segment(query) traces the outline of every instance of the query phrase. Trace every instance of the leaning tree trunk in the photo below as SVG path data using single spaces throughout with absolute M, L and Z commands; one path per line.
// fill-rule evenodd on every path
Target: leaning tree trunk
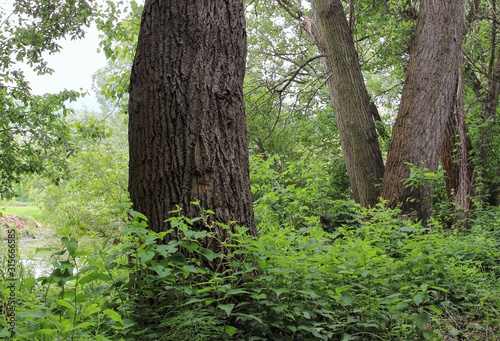
M 146 0 L 140 28 L 137 50 L 131 71 L 129 113 L 129 143 L 130 149 L 129 190 L 134 209 L 144 214 L 149 219 L 149 228 L 155 231 L 164 231 L 167 227 L 165 221 L 178 206 L 183 209 L 181 214 L 191 218 L 200 215 L 199 208 L 190 203 L 199 201 L 200 208 L 214 210 L 213 220 L 228 224 L 232 221 L 249 228 L 248 233 L 256 235 L 249 179 L 249 159 L 242 88 L 246 61 L 246 36 L 243 0 L 226 1 L 222 0 L 191 0 L 187 1 L 167 0 Z M 221 251 L 221 243 L 229 238 L 228 230 L 217 226 L 213 229 L 217 238 L 206 239 L 204 246 L 216 251 Z
M 379 145 L 369 97 L 361 71 L 358 55 L 354 43 L 351 30 L 346 18 L 342 4 L 340 0 L 312 0 L 312 7 L 314 18 L 307 18 L 302 24 L 307 31 L 311 33 L 320 52 L 325 55 L 325 65 L 328 79 L 327 81 L 333 103 L 334 110 L 340 136 L 342 149 L 354 198 L 356 202 L 364 206 L 372 206 L 378 202 L 379 194 L 378 186 L 381 181 L 384 171 L 383 160 Z
M 405 186 L 404 182 L 410 175 L 409 163 L 415 166 L 428 168 L 432 172 L 437 170 L 441 147 L 443 140 L 446 123 L 453 106 L 460 62 L 464 20 L 465 0 L 421 0 L 419 13 L 410 50 L 410 60 L 408 65 L 398 113 L 393 129 L 391 141 L 389 146 L 381 195 L 389 201 L 389 206 L 394 207 L 401 202 L 403 213 L 416 213 L 417 218 L 427 221 L 431 213 L 428 200 L 434 191 L 432 185 L 423 183 L 418 186 Z
M 472 180 L 473 171 L 469 161 L 469 154 L 472 148 L 465 119 L 466 118 L 463 101 L 463 79 L 460 71 L 454 105 L 451 116 L 448 120 L 445 130 L 445 135 L 441 150 L 441 162 L 446 175 L 445 180 L 447 196 L 450 200 L 456 204 L 456 219 L 463 224 L 467 215 L 467 211 L 471 208 Z M 452 221 L 453 224 L 458 221 Z

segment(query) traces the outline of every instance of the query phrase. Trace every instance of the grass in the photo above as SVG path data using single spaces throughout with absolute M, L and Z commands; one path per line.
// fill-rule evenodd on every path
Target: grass
M 26 218 L 32 218 L 34 219 L 43 225 L 45 223 L 40 208 L 29 202 L 23 203 L 25 202 L 7 201 L 2 201 L 0 204 L 0 211 L 3 215 L 10 214 L 14 214 L 21 217 Z

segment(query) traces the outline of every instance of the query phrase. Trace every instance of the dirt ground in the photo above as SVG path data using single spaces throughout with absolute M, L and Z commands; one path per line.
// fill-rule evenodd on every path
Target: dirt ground
M 16 227 L 20 231 L 28 228 L 33 225 L 35 228 L 42 228 L 43 226 L 33 218 L 25 218 L 18 216 L 14 214 L 6 214 L 0 218 L 0 223 L 2 226 L 3 231 L 2 235 L 5 237 L 8 228 Z

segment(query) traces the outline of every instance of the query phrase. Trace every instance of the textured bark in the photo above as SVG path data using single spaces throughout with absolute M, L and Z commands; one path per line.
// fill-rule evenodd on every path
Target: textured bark
M 303 27 L 311 33 L 321 53 L 325 55 L 325 65 L 328 77 L 328 84 L 340 136 L 342 149 L 344 156 L 352 190 L 355 201 L 364 206 L 370 206 L 378 203 L 379 193 L 378 186 L 381 181 L 384 171 L 383 161 L 379 145 L 369 97 L 361 71 L 358 55 L 354 43 L 352 35 L 342 4 L 340 0 L 312 0 L 312 7 L 314 18 L 308 18 L 302 23 Z
M 428 201 L 433 192 L 433 186 L 405 187 L 404 182 L 410 175 L 410 163 L 417 167 L 427 167 L 431 172 L 437 169 L 446 123 L 453 106 L 460 62 L 464 20 L 465 0 L 422 0 L 410 49 L 410 59 L 403 88 L 399 110 L 393 129 L 391 141 L 389 146 L 381 195 L 388 200 L 391 208 L 402 202 L 403 213 L 416 213 L 417 217 L 425 221 L 429 218 L 431 213 Z
M 441 155 L 442 165 L 446 175 L 445 181 L 448 198 L 456 204 L 458 209 L 457 216 L 458 220 L 463 220 L 466 216 L 467 210 L 471 208 L 472 180 L 473 170 L 469 163 L 469 154 L 472 148 L 465 121 L 465 112 L 463 104 L 463 80 L 460 72 L 459 77 L 454 106 L 452 114 L 447 123 L 445 130 L 445 137 L 442 144 Z
M 190 202 L 199 201 L 201 207 L 215 212 L 213 219 L 223 223 L 234 221 L 249 228 L 248 233 L 256 235 L 249 179 L 249 161 L 242 87 L 245 70 L 246 54 L 246 37 L 243 1 L 206 0 L 146 0 L 141 24 L 137 50 L 133 64 L 130 83 L 129 124 L 130 161 L 129 168 L 129 190 L 134 209 L 144 214 L 149 219 L 149 228 L 155 231 L 166 230 L 165 221 L 178 204 L 182 209 L 181 214 L 189 217 L 199 216 L 200 210 Z M 227 229 L 216 227 L 214 231 L 218 240 L 223 242 L 229 238 Z M 205 246 L 217 251 L 221 250 L 215 238 L 210 238 Z

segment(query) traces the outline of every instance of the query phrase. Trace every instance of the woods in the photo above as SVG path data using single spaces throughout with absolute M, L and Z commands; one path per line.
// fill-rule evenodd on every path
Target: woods
M 142 2 L 40 1 L 15 1 L 11 9 L 0 6 L 1 47 L 0 54 L 0 214 L 25 214 L 25 221 L 37 221 L 37 226 L 9 226 L 9 244 L 1 243 L 0 254 L 17 254 L 15 268 L 1 257 L 0 300 L 15 294 L 15 321 L 0 310 L 0 339 L 29 340 L 497 340 L 500 333 L 498 271 L 500 233 L 498 104 L 500 89 L 499 8 L 496 0 L 422 0 L 418 1 L 312 0 L 187 1 L 149 0 Z M 100 47 L 109 63 L 93 75 L 100 109 L 72 109 L 68 102 L 84 95 L 71 89 L 57 94 L 33 94 L 20 68 L 27 66 L 41 73 L 51 73 L 44 54 L 60 52 L 58 38 L 82 39 L 89 24 L 95 24 L 101 33 Z M 27 255 L 32 238 L 48 245 Z M 15 291 L 10 288 L 14 268 L 16 280 Z

